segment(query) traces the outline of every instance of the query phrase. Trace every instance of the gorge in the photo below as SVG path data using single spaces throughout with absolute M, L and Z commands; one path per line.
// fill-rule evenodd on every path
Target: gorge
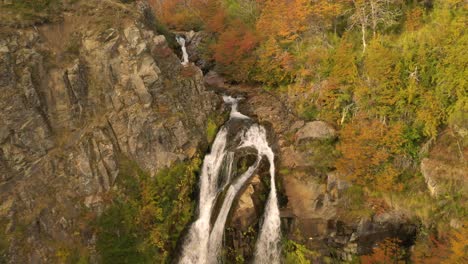
M 267 0 L 0 0 L 0 264 L 47 263 L 74 264 L 117 263 L 211 264 L 222 263 L 288 264 L 333 263 L 467 263 L 467 212 L 468 170 L 467 109 L 466 0 L 420 0 L 408 1 L 386 0 L 339 1 Z
M 280 219 L 276 192 L 274 154 L 267 141 L 265 129 L 257 124 L 252 124 L 251 120 L 237 111 L 238 100 L 229 96 L 224 96 L 224 102 L 231 104 L 230 120 L 220 129 L 213 143 L 211 153 L 205 156 L 202 167 L 200 179 L 200 192 L 198 218 L 192 225 L 183 248 L 180 263 L 218 263 L 226 220 L 234 200 L 247 181 L 252 177 L 264 157 L 269 161 L 271 181 L 270 186 L 271 190 L 265 208 L 262 225 L 256 246 L 255 263 L 279 263 L 280 253 L 279 249 L 280 237 Z M 236 160 L 244 148 L 252 148 L 257 151 L 257 157 L 253 164 L 244 172 L 238 176 L 234 175 L 233 164 L 237 164 Z M 219 212 L 213 211 L 214 204 L 223 197 Z M 231 143 L 231 141 L 239 141 L 238 145 Z M 237 130 L 228 132 L 231 127 Z M 213 218 L 214 224 L 210 226 Z M 237 122 L 243 122 L 238 126 Z

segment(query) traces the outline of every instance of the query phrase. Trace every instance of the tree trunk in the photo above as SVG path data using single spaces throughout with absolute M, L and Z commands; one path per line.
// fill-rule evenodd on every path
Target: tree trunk
M 366 28 L 365 23 L 361 23 L 362 39 L 363 49 L 363 53 L 365 53 L 367 45 L 366 40 Z
M 377 12 L 375 4 L 377 4 L 372 0 L 370 1 L 371 11 L 372 27 L 373 35 L 374 39 L 376 35 L 377 25 L 377 17 L 376 12 Z

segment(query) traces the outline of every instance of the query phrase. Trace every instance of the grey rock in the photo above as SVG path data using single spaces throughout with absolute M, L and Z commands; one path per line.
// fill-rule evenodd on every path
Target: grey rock
M 309 122 L 304 125 L 296 134 L 297 141 L 299 141 L 307 139 L 327 139 L 332 138 L 336 136 L 336 132 L 334 128 L 325 122 L 321 121 L 312 121 L 314 122 Z

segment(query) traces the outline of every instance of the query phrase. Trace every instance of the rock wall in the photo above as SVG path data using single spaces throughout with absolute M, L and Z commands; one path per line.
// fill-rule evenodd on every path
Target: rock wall
M 178 58 L 168 46 L 164 37 L 139 24 L 137 15 L 127 14 L 116 27 L 105 28 L 93 26 L 97 10 L 110 8 L 100 3 L 92 11 L 94 16 L 76 18 L 75 13 L 65 13 L 62 25 L 50 25 L 16 31 L 5 31 L 0 38 L 0 233 L 7 241 L 6 255 L 10 263 L 55 263 L 62 247 L 72 246 L 93 248 L 95 238 L 87 223 L 87 215 L 101 211 L 106 199 L 106 192 L 112 188 L 119 171 L 119 161 L 121 157 L 129 158 L 151 174 L 179 160 L 190 159 L 206 142 L 205 130 L 208 117 L 219 106 L 220 100 L 214 93 L 206 91 L 201 70 L 192 66 L 182 67 Z M 63 49 L 57 48 L 61 42 L 73 42 Z

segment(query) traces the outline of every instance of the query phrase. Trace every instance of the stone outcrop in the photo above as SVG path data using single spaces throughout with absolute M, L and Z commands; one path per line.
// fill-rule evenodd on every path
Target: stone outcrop
M 444 191 L 444 183 L 446 184 L 451 181 L 460 183 L 460 188 L 467 188 L 468 182 L 466 176 L 467 168 L 462 165 L 456 166 L 447 163 L 442 160 L 428 158 L 424 158 L 421 162 L 421 172 L 424 177 L 429 191 L 430 191 L 431 195 L 436 196 L 442 194 Z
M 299 130 L 296 134 L 297 141 L 300 141 L 310 139 L 327 139 L 332 138 L 336 136 L 336 132 L 334 128 L 330 125 L 325 122 L 321 121 L 312 121 L 314 122 L 309 122 L 307 123 L 301 128 Z
M 438 196 L 455 190 L 465 194 L 468 189 L 468 180 L 467 176 L 468 166 L 465 159 L 468 153 L 467 149 L 462 147 L 463 143 L 463 137 L 452 131 L 448 131 L 446 130 L 439 136 L 432 146 L 426 158 L 421 159 L 420 169 L 423 176 L 424 177 L 429 191 L 432 196 Z M 449 188 L 455 188 L 450 191 Z
M 134 17 L 126 17 L 121 27 L 103 29 L 85 22 L 73 32 L 78 37 L 73 44 L 78 47 L 78 53 L 73 55 L 68 51 L 57 50 L 44 35 L 56 34 L 65 42 L 67 32 L 52 32 L 52 28 L 46 25 L 38 28 L 6 33 L 0 37 L 0 236 L 9 237 L 7 255 L 11 263 L 54 263 L 59 248 L 80 246 L 93 248 L 95 239 L 92 230 L 87 229 L 85 214 L 98 213 L 102 210 L 106 192 L 111 189 L 119 174 L 120 159 L 124 157 L 135 161 L 138 166 L 151 174 L 178 161 L 190 159 L 200 147 L 207 145 L 205 131 L 208 117 L 220 103 L 218 96 L 204 89 L 202 71 L 195 67 L 182 68 L 178 58 L 168 46 L 164 37 L 144 27 Z

